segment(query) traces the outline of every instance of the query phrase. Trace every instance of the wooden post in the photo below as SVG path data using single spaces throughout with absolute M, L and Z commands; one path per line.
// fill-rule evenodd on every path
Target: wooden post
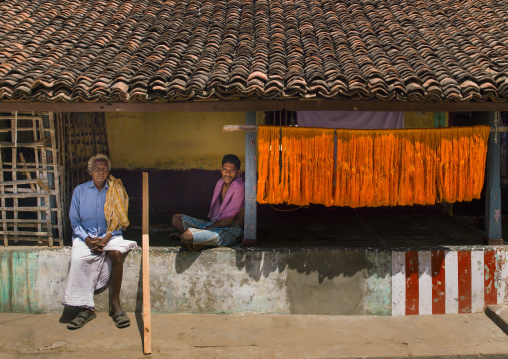
M 149 193 L 148 188 L 148 173 L 143 171 L 143 191 L 142 214 L 142 275 L 143 297 L 143 334 L 144 341 L 143 350 L 144 354 L 151 354 L 151 316 L 150 293 L 149 264 L 149 202 L 148 197 Z
M 257 140 L 256 142 L 257 132 L 246 132 L 245 137 L 245 189 L 245 212 L 244 231 L 243 246 L 256 246 L 257 215 L 256 189 L 257 179 L 256 172 Z M 252 111 L 248 111 L 246 114 L 246 125 L 256 125 L 256 112 Z
M 503 245 L 501 229 L 501 199 L 500 176 L 500 149 L 501 137 L 499 133 L 491 131 L 489 138 L 486 168 L 486 188 L 485 219 L 485 242 L 490 245 Z M 489 112 L 489 124 L 493 130 L 497 126 L 501 126 L 500 114 L 495 112 Z

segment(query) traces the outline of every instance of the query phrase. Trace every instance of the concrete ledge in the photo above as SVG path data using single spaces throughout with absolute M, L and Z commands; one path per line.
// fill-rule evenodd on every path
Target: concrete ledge
M 391 251 L 367 249 L 293 249 L 269 250 L 234 248 L 218 248 L 197 252 L 191 252 L 173 247 L 158 247 L 150 249 L 151 304 L 153 313 L 230 313 L 245 312 L 299 314 L 360 314 L 391 315 Z M 62 249 L 41 249 L 33 248 L 0 250 L 0 311 L 28 313 L 62 313 L 60 302 L 66 285 L 71 249 L 67 247 Z M 121 299 L 125 310 L 140 313 L 142 304 L 141 249 L 129 252 L 125 259 Z M 109 304 L 109 289 L 95 295 L 97 311 L 107 311 Z
M 216 248 L 193 253 L 176 247 L 154 247 L 150 249 L 151 308 L 153 313 L 261 313 L 329 315 L 411 315 L 477 313 L 483 312 L 487 293 L 489 303 L 502 304 L 508 294 L 508 254 L 504 247 L 489 247 L 472 246 L 452 248 L 314 248 L 284 249 Z M 9 247 L 0 250 L 0 312 L 37 313 L 61 313 L 63 309 L 60 303 L 66 285 L 71 251 L 70 247 L 60 248 Z M 137 248 L 125 256 L 121 299 L 125 311 L 142 312 L 141 249 Z M 108 312 L 110 291 L 106 288 L 95 295 L 96 311 Z M 457 290 L 459 283 L 471 283 L 465 292 L 466 297 Z M 439 286 L 438 290 L 433 290 L 434 281 Z
M 508 335 L 508 305 L 490 305 L 485 308 L 485 313 L 504 333 Z

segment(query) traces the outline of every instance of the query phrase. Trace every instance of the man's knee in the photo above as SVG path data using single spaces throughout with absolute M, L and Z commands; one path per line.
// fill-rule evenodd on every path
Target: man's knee
M 188 229 L 187 231 L 183 232 L 181 236 L 181 242 L 184 244 L 188 245 L 192 245 L 194 242 L 194 238 L 192 234 Z
M 112 251 L 108 251 L 107 254 L 109 258 L 110 258 L 113 265 L 121 265 L 123 262 L 123 256 L 121 252 L 116 250 Z
M 182 223 L 182 214 L 175 214 L 174 216 L 173 214 L 172 221 L 172 225 L 174 226 Z

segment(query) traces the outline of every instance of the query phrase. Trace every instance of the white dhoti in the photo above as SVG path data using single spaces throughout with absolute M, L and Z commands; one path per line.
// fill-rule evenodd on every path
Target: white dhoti
M 95 309 L 94 298 L 94 291 L 99 289 L 108 284 L 112 270 L 112 264 L 110 258 L 104 253 L 96 254 L 92 253 L 87 245 L 77 237 L 73 242 L 71 256 L 71 263 L 65 293 L 62 302 L 63 305 L 83 307 L 93 310 Z M 137 247 L 137 242 L 126 240 L 121 236 L 114 236 L 104 248 L 104 251 L 111 251 L 116 250 L 125 253 Z

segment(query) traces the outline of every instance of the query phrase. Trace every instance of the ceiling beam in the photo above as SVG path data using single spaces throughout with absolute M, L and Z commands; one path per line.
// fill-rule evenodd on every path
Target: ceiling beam
M 438 103 L 366 100 L 353 101 L 339 100 L 295 100 L 232 100 L 210 101 L 194 101 L 159 103 L 104 103 L 96 102 L 90 103 L 80 102 L 76 103 L 50 102 L 0 102 L 0 112 L 23 111 L 83 112 L 166 112 L 170 111 L 189 112 L 233 112 L 256 111 L 276 111 L 285 109 L 292 111 L 407 111 L 434 112 L 464 112 L 487 111 L 508 111 L 508 102 L 442 102 Z

